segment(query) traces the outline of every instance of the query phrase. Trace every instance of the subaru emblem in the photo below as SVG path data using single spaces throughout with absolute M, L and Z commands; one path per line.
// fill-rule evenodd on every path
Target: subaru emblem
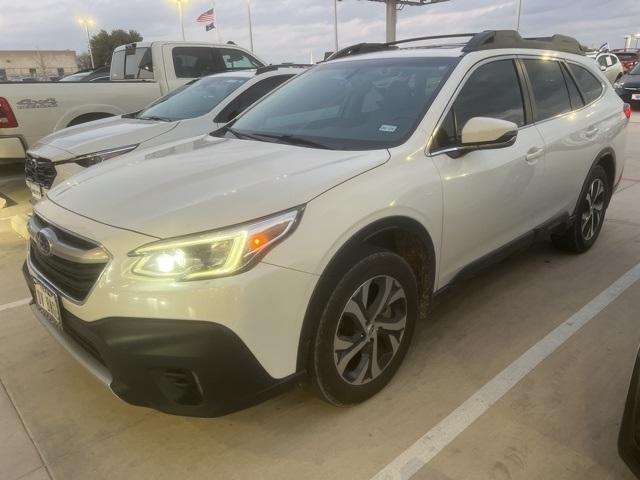
M 51 255 L 52 247 L 55 240 L 55 235 L 49 228 L 44 228 L 37 233 L 35 239 L 36 246 L 41 254 L 47 256 Z

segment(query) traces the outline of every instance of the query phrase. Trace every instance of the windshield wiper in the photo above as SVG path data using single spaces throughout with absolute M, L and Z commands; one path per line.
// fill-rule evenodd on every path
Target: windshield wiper
M 274 139 L 276 142 L 281 143 L 300 146 L 306 146 L 314 148 L 326 149 L 330 150 L 334 150 L 335 148 L 326 144 L 312 140 L 302 137 L 289 134 L 256 134 L 256 136 L 264 137 Z
M 259 137 L 261 136 L 251 134 L 243 133 L 240 132 L 230 127 L 226 126 L 227 127 L 222 127 L 228 132 L 229 132 L 235 136 L 240 139 L 248 139 L 260 141 L 265 141 Z
M 145 120 L 149 120 L 167 122 L 171 122 L 175 121 L 174 119 L 166 117 L 158 116 L 138 116 L 137 119 Z

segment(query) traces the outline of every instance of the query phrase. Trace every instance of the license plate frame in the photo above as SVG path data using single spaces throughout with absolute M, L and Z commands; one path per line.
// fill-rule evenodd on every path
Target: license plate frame
M 62 329 L 60 302 L 58 294 L 40 282 L 34 279 L 34 296 L 35 304 L 51 324 L 53 326 L 58 329 Z

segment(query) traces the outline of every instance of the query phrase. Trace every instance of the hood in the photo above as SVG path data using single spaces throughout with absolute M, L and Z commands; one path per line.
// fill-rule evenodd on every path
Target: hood
M 116 117 L 111 117 L 63 129 L 45 137 L 35 144 L 33 148 L 37 148 L 45 144 L 69 152 L 74 156 L 78 156 L 112 148 L 141 143 L 171 130 L 177 126 L 179 122 L 166 122 Z
M 215 138 L 207 135 L 172 145 L 130 154 L 93 167 L 71 178 L 49 192 L 48 196 L 50 200 L 71 211 L 109 225 L 135 231 L 159 238 L 166 238 L 225 227 L 261 217 L 303 204 L 331 188 L 365 171 L 385 163 L 389 158 L 388 150 L 360 151 L 339 151 L 316 149 L 281 144 L 244 140 Z

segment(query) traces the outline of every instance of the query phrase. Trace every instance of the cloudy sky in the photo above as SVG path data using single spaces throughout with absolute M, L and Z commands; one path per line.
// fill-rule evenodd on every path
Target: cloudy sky
M 86 50 L 85 34 L 75 20 L 78 15 L 89 15 L 97 21 L 96 28 L 109 30 L 117 28 L 136 29 L 146 40 L 179 39 L 179 26 L 176 6 L 169 0 L 0 0 L 0 49 L 74 49 L 79 53 Z M 252 0 L 255 52 L 269 62 L 292 61 L 308 61 L 310 54 L 318 61 L 326 50 L 333 50 L 333 0 Z M 535 36 L 562 33 L 577 37 L 584 44 L 597 46 L 608 41 L 613 48 L 623 46 L 623 35 L 640 31 L 640 0 L 523 0 L 521 31 L 522 35 Z M 449 2 L 422 7 L 407 7 L 398 14 L 398 38 L 422 35 L 514 28 L 515 0 L 450 0 Z M 196 16 L 212 6 L 212 0 L 190 0 L 185 9 L 185 27 L 187 40 L 217 41 L 219 33 L 223 41 L 231 40 L 248 47 L 246 0 L 220 0 L 216 1 L 217 31 L 205 32 L 203 24 L 195 23 Z M 340 46 L 363 41 L 383 41 L 385 33 L 385 5 L 364 0 L 343 0 L 338 6 Z

